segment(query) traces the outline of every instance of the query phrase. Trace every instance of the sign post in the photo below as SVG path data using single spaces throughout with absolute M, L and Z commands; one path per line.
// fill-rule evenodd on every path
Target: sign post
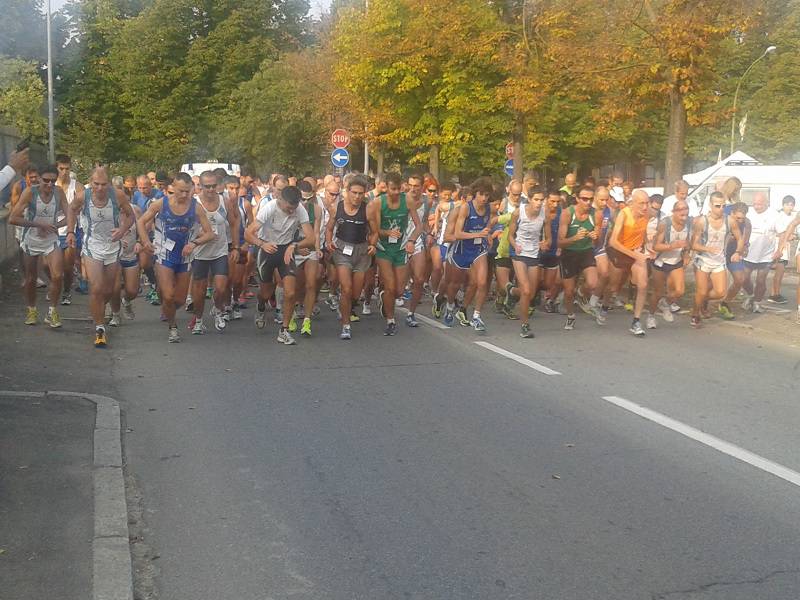
M 505 163 L 504 167 L 504 171 L 507 176 L 509 177 L 513 177 L 514 173 L 514 163 L 513 159 L 508 159 Z

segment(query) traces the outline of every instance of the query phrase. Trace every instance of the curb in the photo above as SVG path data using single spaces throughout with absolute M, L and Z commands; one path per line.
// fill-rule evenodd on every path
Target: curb
M 120 408 L 117 401 L 109 397 L 85 393 L 62 391 L 30 392 L 0 390 L 0 396 L 37 398 L 58 396 L 84 399 L 96 404 L 96 414 L 93 445 L 94 532 L 92 545 L 93 565 L 93 600 L 133 600 L 132 566 L 129 542 L 128 516 L 123 471 L 121 440 Z

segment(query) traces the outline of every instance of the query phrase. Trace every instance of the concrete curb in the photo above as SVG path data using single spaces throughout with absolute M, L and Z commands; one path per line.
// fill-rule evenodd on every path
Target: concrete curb
M 132 566 L 129 542 L 128 516 L 124 482 L 121 443 L 120 404 L 112 398 L 92 394 L 63 391 L 29 392 L 0 390 L 0 396 L 39 398 L 46 396 L 80 398 L 96 404 L 96 416 L 94 434 L 93 486 L 94 490 L 94 531 L 92 548 L 93 560 L 93 600 L 133 600 Z

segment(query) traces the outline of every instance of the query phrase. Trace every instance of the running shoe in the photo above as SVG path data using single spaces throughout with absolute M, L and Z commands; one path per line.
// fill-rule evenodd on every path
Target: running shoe
M 402 297 L 395 299 L 395 305 L 396 307 L 400 307 L 404 306 L 405 301 Z
M 222 316 L 225 321 L 228 322 L 232 320 L 232 307 L 230 306 L 225 306 L 222 312 Z
M 718 311 L 720 317 L 725 320 L 731 320 L 735 319 L 735 316 L 727 305 L 723 304 L 720 304 Z
M 397 327 L 396 322 L 391 322 L 386 325 L 384 332 L 384 336 L 392 336 L 396 335 L 397 329 Z
M 661 312 L 661 315 L 664 320 L 668 322 L 674 322 L 674 316 L 670 306 L 664 298 L 661 298 L 658 303 L 658 308 Z
M 330 287 L 326 280 L 322 285 L 320 289 L 320 293 L 325 294 L 329 293 L 330 291 Z
M 443 310 L 444 300 L 443 295 L 437 292 L 433 295 L 432 306 L 432 313 L 433 317 L 437 319 L 441 318 Z
M 256 312 L 255 310 L 254 323 L 258 329 L 263 329 L 266 325 L 265 312 L 267 311 L 261 310 L 258 306 Z
M 287 329 L 281 329 L 277 338 L 277 341 L 285 345 L 293 345 L 297 343 L 291 334 Z
M 531 330 L 529 324 L 526 323 L 521 326 L 520 337 L 526 339 L 533 338 L 534 334 Z
M 474 316 L 471 321 L 471 325 L 476 332 L 485 332 L 486 328 L 485 324 L 480 316 Z
M 579 287 L 576 291 L 576 297 L 579 307 L 584 313 L 589 315 L 593 314 L 592 308 L 589 302 L 582 293 Z
M 308 337 L 312 336 L 311 319 L 307 316 L 303 321 L 301 328 L 301 335 Z
M 107 346 L 107 342 L 106 333 L 104 328 L 97 328 L 96 332 L 94 344 L 95 348 L 104 348 Z
M 187 328 L 190 332 L 193 329 L 197 321 L 197 317 L 193 314 L 192 316 L 187 324 Z M 162 316 L 164 316 L 163 314 L 162 312 Z
M 505 289 L 505 299 L 504 304 L 505 308 L 511 310 L 516 306 L 517 300 L 511 292 L 514 288 L 514 284 L 511 282 L 507 282 Z
M 629 312 L 633 312 L 634 308 L 634 306 L 632 302 L 626 302 L 624 305 L 625 310 Z
M 601 326 L 606 324 L 607 320 L 608 313 L 608 309 L 601 307 L 596 311 L 596 323 Z
M 453 327 L 455 319 L 455 315 L 454 310 L 449 309 L 445 308 L 443 322 L 447 327 Z
M 691 327 L 696 328 L 696 329 L 701 327 L 701 320 L 699 316 L 692 315 L 690 323 Z
M 640 320 L 634 319 L 629 330 L 632 334 L 638 337 L 645 336 L 646 332 L 642 327 Z
M 513 309 L 505 305 L 503 305 L 502 309 L 502 313 L 507 319 L 512 320 L 518 320 L 520 316 L 518 316 Z
M 38 321 L 39 313 L 37 307 L 28 307 L 27 312 L 26 318 L 24 322 L 27 325 L 36 325 Z
M 410 290 L 406 289 L 402 295 L 402 299 L 406 301 L 407 301 L 411 300 L 412 294 L 412 292 Z
M 761 302 L 753 302 L 752 311 L 754 313 L 762 314 L 766 312 L 762 305 Z
M 349 325 L 343 325 L 342 328 L 340 335 L 340 339 L 345 340 L 350 340 L 351 338 L 351 326 Z
M 204 335 L 207 331 L 202 318 L 196 318 L 193 326 L 191 332 L 194 335 Z
M 465 311 L 463 307 L 459 307 L 455 314 L 456 319 L 458 320 L 459 324 L 465 327 L 470 327 L 471 323 L 469 319 L 467 319 Z
M 132 301 L 123 299 L 122 302 L 123 314 L 126 319 L 131 320 L 135 319 L 135 314 Z
M 566 320 L 564 326 L 564 330 L 574 330 L 576 319 L 574 314 L 571 314 L 567 315 Z
M 298 304 L 295 311 L 296 316 L 300 319 L 304 319 L 306 315 L 305 314 L 304 304 Z
M 169 332 L 168 343 L 179 343 L 181 339 L 178 330 L 177 326 L 169 327 Z
M 273 321 L 275 324 L 282 325 L 283 321 L 282 311 L 281 310 L 276 308 L 274 318 L 273 316 Z
M 408 313 L 405 319 L 405 322 L 408 327 L 418 327 L 418 323 L 415 317 L 415 313 Z
M 671 312 L 675 313 L 680 312 L 681 308 L 677 303 L 674 302 L 670 304 L 670 308 Z
M 256 297 L 256 294 L 249 290 L 247 290 L 242 293 L 242 296 L 246 299 L 252 299 Z
M 71 305 L 72 301 L 72 295 L 69 293 L 63 293 L 61 297 L 60 304 L 63 305 Z
M 185 305 L 185 311 L 190 312 L 194 311 L 194 305 L 193 300 L 191 296 L 187 296 L 187 297 Z
M 351 308 L 350 320 L 351 324 L 353 322 L 360 322 L 360 317 L 357 313 L 355 307 Z
M 319 306 L 315 305 L 312 311 L 312 317 L 317 317 L 321 313 L 321 309 Z
M 742 303 L 742 308 L 746 311 L 750 310 L 752 308 L 753 304 L 753 296 L 750 295 L 746 295 L 745 298 Z
M 205 298 L 207 299 L 211 299 L 213 296 L 213 288 L 211 287 L 207 287 L 206 290 Z
M 150 303 L 155 306 L 159 306 L 161 305 L 161 301 L 158 292 L 154 290 L 151 299 Z
M 296 332 L 298 328 L 296 316 L 293 314 L 289 322 L 288 326 L 288 330 L 291 334 L 292 333 Z
M 785 304 L 788 302 L 787 298 L 786 298 L 780 294 L 776 294 L 772 296 L 771 296 L 766 300 L 769 302 L 779 304 Z
M 657 328 L 657 324 L 655 316 L 653 314 L 649 314 L 646 321 L 646 328 L 649 329 L 655 329 Z
M 549 298 L 545 300 L 544 307 L 544 311 L 549 314 L 553 314 L 557 312 L 554 300 Z
M 241 320 L 243 317 L 241 310 L 239 306 L 236 306 L 232 309 L 231 314 L 231 319 L 234 320 Z
M 61 328 L 62 324 L 60 317 L 56 309 L 50 307 L 47 315 L 43 321 L 52 328 Z
M 367 316 L 372 314 L 371 306 L 369 301 L 365 300 L 363 303 L 362 308 L 362 315 Z
M 113 327 L 119 327 L 121 324 L 121 318 L 119 313 L 112 313 L 111 317 L 109 320 L 109 325 Z
M 227 323 L 224 317 L 224 312 L 215 309 L 214 315 L 213 316 L 215 329 L 220 333 L 224 331 L 227 325 Z

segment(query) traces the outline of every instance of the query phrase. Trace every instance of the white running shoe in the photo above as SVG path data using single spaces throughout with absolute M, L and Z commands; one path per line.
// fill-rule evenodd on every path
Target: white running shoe
M 661 307 L 662 318 L 667 322 L 674 322 L 674 316 L 672 311 L 669 305 L 665 303 L 665 307 Z
M 371 315 L 372 313 L 370 302 L 365 300 L 362 306 L 362 315 Z
M 657 324 L 656 319 L 654 315 L 651 314 L 647 316 L 646 325 L 647 329 L 655 329 L 657 328 Z
M 112 313 L 111 317 L 108 324 L 113 327 L 118 327 L 121 325 L 121 321 L 120 314 L 118 313 Z
M 132 301 L 123 299 L 122 302 L 123 314 L 126 319 L 131 320 L 135 319 L 135 314 Z
M 194 325 L 192 329 L 192 335 L 202 335 L 206 333 L 206 328 L 203 322 L 203 318 L 196 318 Z
M 278 338 L 277 336 L 277 341 L 285 345 L 292 345 L 296 344 L 296 342 L 292 335 L 291 335 L 287 329 L 282 329 L 279 333 Z
M 227 323 L 224 317 L 224 313 L 221 311 L 215 309 L 213 314 L 214 322 L 215 329 L 220 333 L 224 331 L 226 327 Z
M 169 343 L 179 343 L 181 339 L 177 327 L 170 327 L 169 331 L 169 335 L 168 339 Z

